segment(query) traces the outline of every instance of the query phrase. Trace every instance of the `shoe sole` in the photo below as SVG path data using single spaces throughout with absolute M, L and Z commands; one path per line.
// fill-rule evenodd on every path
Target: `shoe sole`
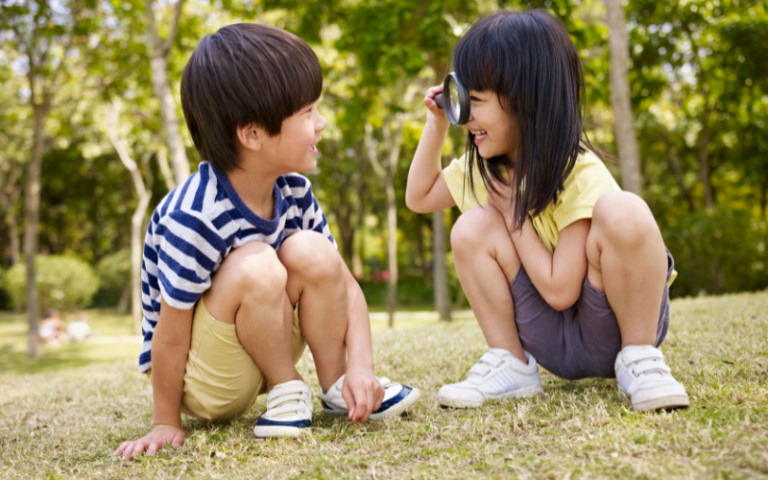
M 476 408 L 482 406 L 487 400 L 502 400 L 506 399 L 531 397 L 543 393 L 543 389 L 541 385 L 536 385 L 531 387 L 528 387 L 497 395 L 488 395 L 484 400 L 475 400 L 459 399 L 438 395 L 437 400 L 440 405 L 444 407 L 455 408 Z
M 373 413 L 369 416 L 369 420 L 374 421 L 387 417 L 396 415 L 402 413 L 412 406 L 417 402 L 421 395 L 418 389 L 411 387 L 412 389 L 410 393 L 401 401 L 394 405 L 386 411 L 378 413 Z M 337 416 L 348 416 L 348 410 L 344 409 L 326 409 L 324 405 L 323 409 L 326 414 Z
M 254 426 L 254 435 L 259 438 L 284 437 L 298 437 L 305 434 L 311 433 L 311 428 L 302 428 L 282 426 Z
M 671 394 L 649 399 L 636 403 L 632 402 L 632 409 L 635 411 L 642 411 L 668 409 L 688 407 L 690 403 L 687 394 Z M 619 385 L 619 393 L 623 396 L 631 400 L 631 396 Z

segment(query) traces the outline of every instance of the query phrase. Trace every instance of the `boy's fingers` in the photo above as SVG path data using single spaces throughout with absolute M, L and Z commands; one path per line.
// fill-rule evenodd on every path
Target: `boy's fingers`
M 342 388 L 342 396 L 347 406 L 349 413 L 349 419 L 353 419 L 355 411 L 355 407 L 356 405 L 354 397 L 351 392 L 349 388 Z
M 159 444 L 155 442 L 151 442 L 147 450 L 147 454 L 151 456 L 153 456 L 157 454 L 160 448 L 160 444 Z

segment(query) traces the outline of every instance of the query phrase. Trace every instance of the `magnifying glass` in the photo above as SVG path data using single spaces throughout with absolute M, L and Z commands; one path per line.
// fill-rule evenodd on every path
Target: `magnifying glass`
M 469 92 L 461 83 L 453 71 L 445 77 L 443 94 L 436 95 L 433 99 L 440 109 L 445 109 L 451 123 L 455 125 L 462 125 L 468 122 L 470 114 L 470 97 Z M 445 106 L 444 97 L 445 91 L 448 93 L 448 101 Z

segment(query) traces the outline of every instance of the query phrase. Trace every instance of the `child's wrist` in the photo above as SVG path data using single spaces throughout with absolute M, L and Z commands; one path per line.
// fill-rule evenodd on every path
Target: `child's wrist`
M 435 116 L 429 113 L 425 126 L 425 131 L 429 129 L 433 130 L 433 132 L 444 137 L 447 136 L 448 131 L 450 126 L 450 122 L 447 118 L 443 119 L 439 119 Z

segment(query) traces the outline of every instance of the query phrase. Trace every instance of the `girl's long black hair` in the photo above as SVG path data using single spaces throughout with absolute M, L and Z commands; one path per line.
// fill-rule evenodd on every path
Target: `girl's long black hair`
M 515 228 L 521 227 L 528 213 L 535 216 L 541 213 L 563 188 L 564 182 L 573 169 L 577 156 L 587 148 L 600 152 L 591 145 L 584 131 L 582 105 L 586 104 L 582 67 L 577 51 L 564 26 L 544 10 L 533 10 L 525 12 L 501 11 L 478 20 L 457 43 L 454 53 L 454 68 L 459 79 L 467 89 L 479 91 L 492 91 L 497 94 L 501 105 L 513 115 L 519 127 L 518 150 L 514 164 L 516 193 L 514 215 Z M 483 184 L 496 192 L 489 178 L 504 182 L 501 172 L 509 162 L 506 156 L 485 159 L 480 156 L 470 131 L 467 150 L 470 189 L 474 192 L 473 165 L 477 165 Z

